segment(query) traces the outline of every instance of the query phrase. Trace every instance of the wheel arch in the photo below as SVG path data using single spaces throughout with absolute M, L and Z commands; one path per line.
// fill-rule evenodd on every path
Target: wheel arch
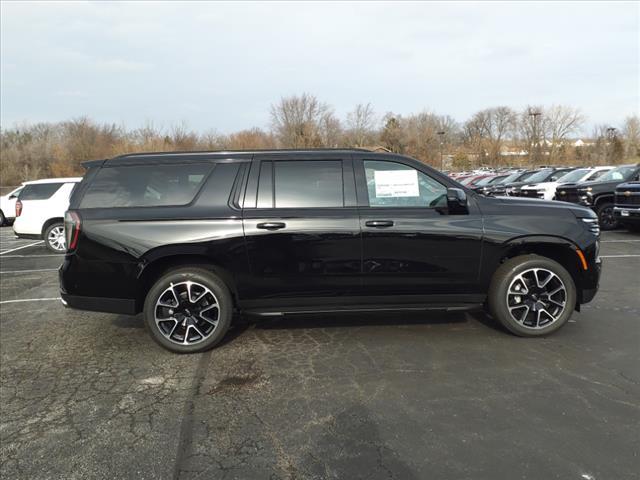
M 41 231 L 41 235 L 44 240 L 45 233 L 48 228 L 53 224 L 56 223 L 60 223 L 64 224 L 64 218 L 60 217 L 54 217 L 49 219 L 44 222 Z
M 538 255 L 556 261 L 568 271 L 572 278 L 576 287 L 577 299 L 576 306 L 577 310 L 582 300 L 582 277 L 581 275 L 583 267 L 580 255 L 576 252 L 581 251 L 576 243 L 570 240 L 562 237 L 548 236 L 525 236 L 510 240 L 505 245 L 500 260 L 500 264 L 504 263 L 505 261 L 518 256 L 530 254 Z
M 601 204 L 606 203 L 615 203 L 615 197 L 613 193 L 602 193 L 604 194 L 597 195 L 594 199 L 593 204 L 595 208 L 598 208 Z
M 229 289 L 233 298 L 235 305 L 238 305 L 238 295 L 235 278 L 228 270 L 224 268 L 209 256 L 199 251 L 195 250 L 187 253 L 174 253 L 170 252 L 158 253 L 153 254 L 144 259 L 139 263 L 138 272 L 139 289 L 136 296 L 136 310 L 141 312 L 147 293 L 157 279 L 169 271 L 178 268 L 186 266 L 193 266 L 211 271 L 223 281 Z

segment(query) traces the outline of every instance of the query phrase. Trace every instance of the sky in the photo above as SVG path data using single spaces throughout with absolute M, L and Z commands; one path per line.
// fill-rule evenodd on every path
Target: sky
M 519 109 L 529 104 L 561 104 L 581 108 L 591 126 L 597 124 L 620 126 L 627 116 L 640 113 L 640 2 L 436 2 L 282 3 L 221 2 L 1 2 L 0 55 L 0 122 L 4 129 L 25 122 L 60 121 L 82 116 L 134 128 L 151 123 L 160 129 L 180 124 L 199 131 L 226 133 L 252 127 L 269 128 L 269 107 L 282 97 L 307 92 L 330 104 L 341 119 L 357 104 L 370 102 L 379 116 L 391 111 L 403 115 L 425 111 L 447 114 L 462 122 L 481 108 L 504 105 Z

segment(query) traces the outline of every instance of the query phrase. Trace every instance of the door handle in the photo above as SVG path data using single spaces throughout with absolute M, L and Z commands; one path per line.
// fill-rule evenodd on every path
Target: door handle
M 365 226 L 370 227 L 379 228 L 383 228 L 390 227 L 394 225 L 394 222 L 390 220 L 371 220 L 365 222 Z
M 276 230 L 281 229 L 286 227 L 286 224 L 283 222 L 265 222 L 263 223 L 259 223 L 257 224 L 257 228 L 261 229 L 270 230 Z

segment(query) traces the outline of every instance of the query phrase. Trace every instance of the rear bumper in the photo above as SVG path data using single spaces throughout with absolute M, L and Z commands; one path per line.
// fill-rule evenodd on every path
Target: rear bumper
M 135 300 L 131 299 L 123 299 L 96 297 L 80 296 L 67 294 L 61 291 L 60 296 L 65 307 L 82 310 L 131 315 L 136 315 L 136 307 Z

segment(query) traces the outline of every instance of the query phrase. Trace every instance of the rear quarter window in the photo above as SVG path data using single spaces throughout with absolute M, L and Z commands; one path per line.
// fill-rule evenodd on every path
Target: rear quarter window
M 214 166 L 210 163 L 199 164 L 160 165 L 104 167 L 97 174 L 88 187 L 80 203 L 80 208 L 137 207 L 156 206 L 177 206 L 189 204 L 195 197 L 208 174 Z
M 22 201 L 29 200 L 45 200 L 51 197 L 59 190 L 63 183 L 43 183 L 41 184 L 34 184 L 26 185 L 20 193 L 18 198 Z

